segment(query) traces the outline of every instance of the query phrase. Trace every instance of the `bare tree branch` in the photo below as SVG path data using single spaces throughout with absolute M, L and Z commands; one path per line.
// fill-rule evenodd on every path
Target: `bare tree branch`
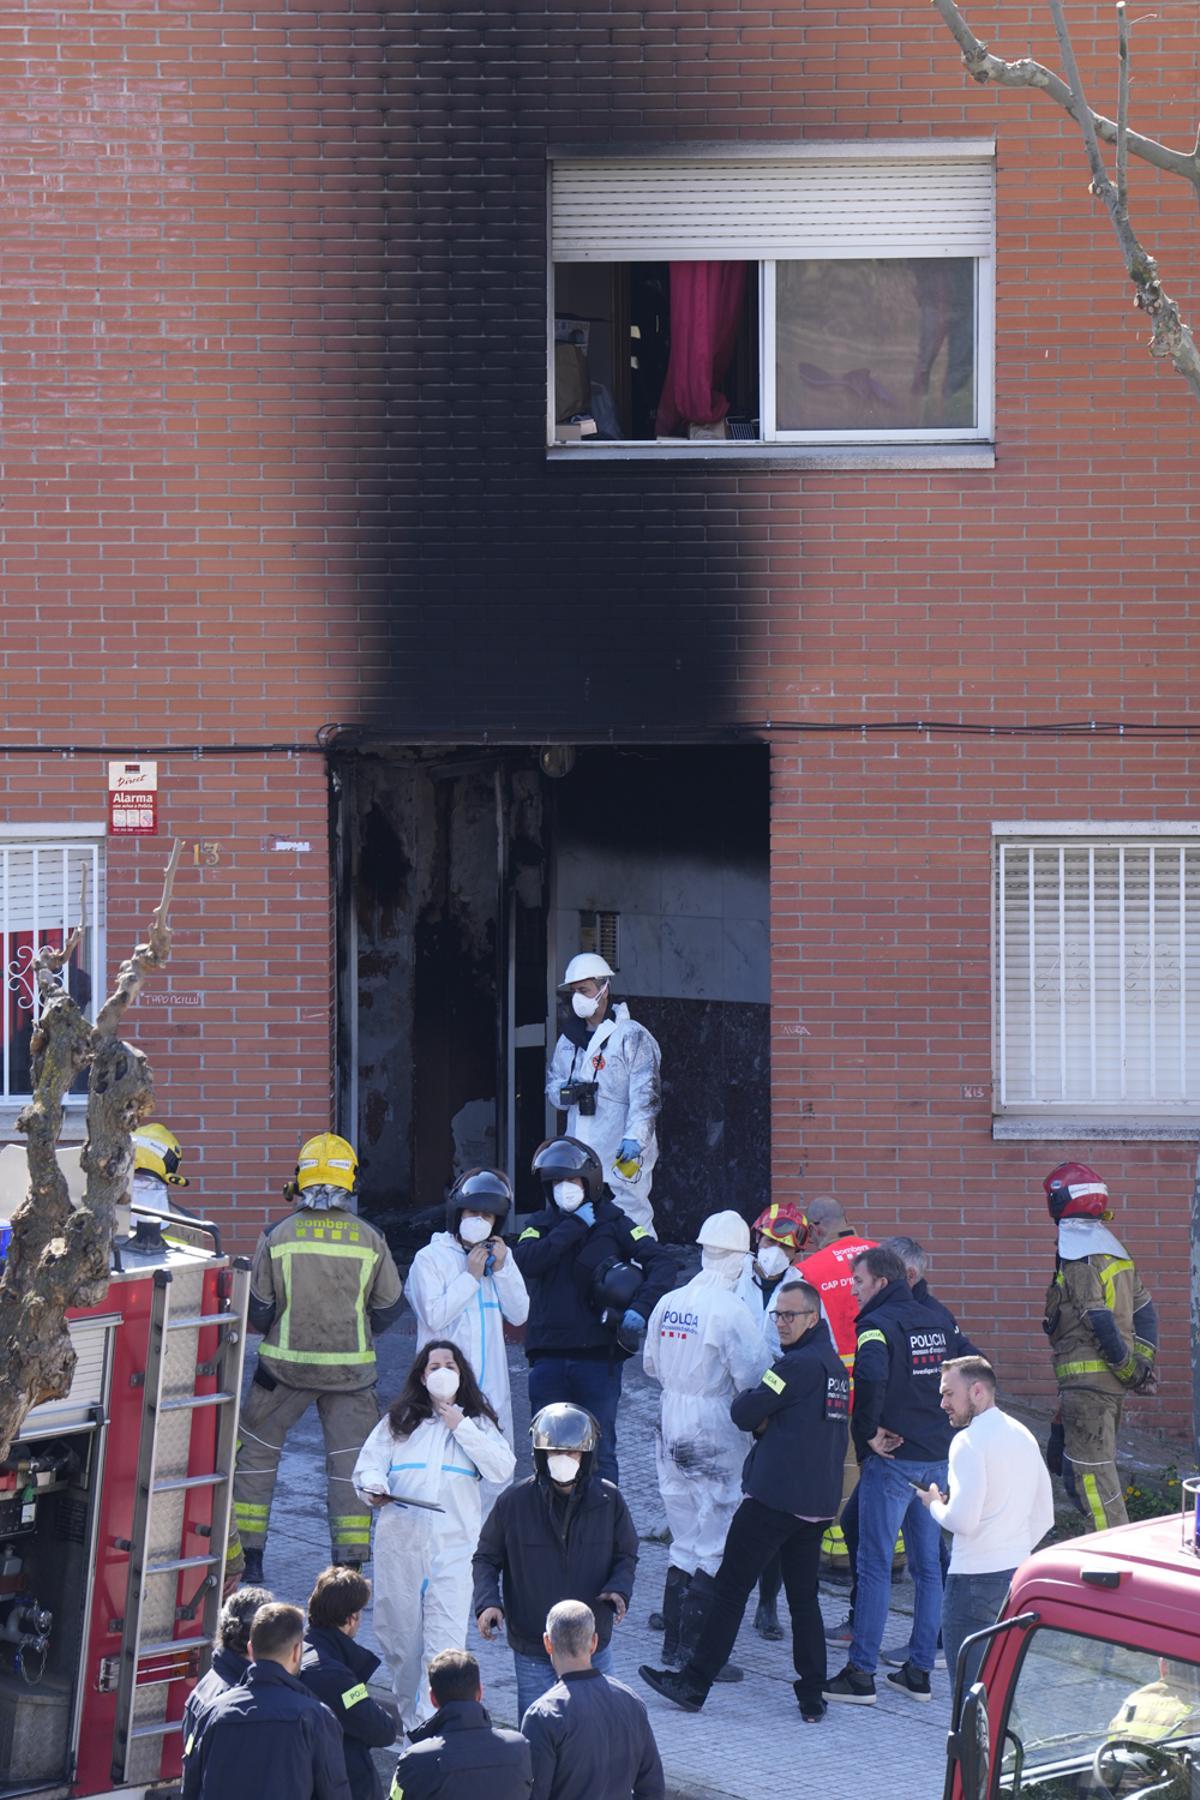
M 1118 208 L 1127 213 L 1128 128 L 1129 86 L 1130 78 L 1128 25 L 1125 0 L 1117 0 L 1118 46 L 1118 102 L 1115 171 L 1116 196 Z
M 968 73 L 978 84 L 1038 89 L 1072 117 L 1079 119 L 1070 86 L 1058 75 L 1032 59 L 1007 61 L 991 53 L 975 36 L 955 0 L 931 0 L 935 8 L 958 44 Z M 1200 195 L 1200 135 L 1192 151 L 1179 151 L 1131 130 L 1127 138 L 1130 152 L 1153 166 L 1189 181 Z M 1100 139 L 1109 144 L 1116 144 L 1118 124 L 1101 114 L 1091 113 L 1092 126 Z
M 116 1037 L 116 1026 L 149 974 L 165 965 L 171 944 L 167 916 L 182 845 L 176 840 L 165 875 L 162 898 L 153 916 L 147 939 L 120 968 L 115 988 L 92 1027 L 58 977 L 81 937 L 85 922 L 82 897 L 80 922 L 61 948 L 39 947 L 34 964 L 41 1007 L 32 1038 L 33 1097 L 16 1122 L 26 1137 L 30 1189 L 12 1218 L 12 1236 L 0 1288 L 0 1354 L 6 1379 L 0 1388 L 0 1459 L 6 1456 L 31 1406 L 67 1393 L 76 1363 L 64 1315 L 68 1308 L 99 1303 L 108 1284 L 110 1251 L 117 1206 L 128 1190 L 132 1164 L 131 1129 L 149 1111 L 154 1091 L 145 1055 Z M 88 1139 L 82 1154 L 87 1187 L 82 1208 L 74 1211 L 56 1153 L 66 1095 L 82 1069 L 88 1068 Z
M 1200 352 L 1173 299 L 1162 289 L 1155 259 L 1141 244 L 1132 227 L 1127 206 L 1109 175 L 1100 150 L 1100 138 L 1112 143 L 1119 138 L 1118 172 L 1122 179 L 1125 149 L 1169 172 L 1182 176 L 1200 193 L 1200 159 L 1194 151 L 1189 157 L 1129 131 L 1124 120 L 1117 126 L 1092 110 L 1084 91 L 1061 0 L 1048 0 L 1068 81 L 1033 62 L 1007 63 L 991 55 L 974 36 L 954 0 L 931 0 L 962 50 L 967 69 L 976 81 L 1042 88 L 1079 124 L 1092 174 L 1091 189 L 1107 208 L 1139 306 L 1151 321 L 1150 353 L 1156 359 L 1169 360 L 1200 402 Z

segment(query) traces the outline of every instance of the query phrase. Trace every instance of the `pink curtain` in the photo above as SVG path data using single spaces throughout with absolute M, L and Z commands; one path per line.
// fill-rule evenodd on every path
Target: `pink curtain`
M 657 411 L 656 428 L 658 435 L 668 434 L 683 424 L 715 424 L 726 416 L 730 402 L 719 389 L 731 361 L 741 315 L 746 279 L 746 263 L 714 262 L 671 262 L 670 267 L 670 351 L 668 369 Z

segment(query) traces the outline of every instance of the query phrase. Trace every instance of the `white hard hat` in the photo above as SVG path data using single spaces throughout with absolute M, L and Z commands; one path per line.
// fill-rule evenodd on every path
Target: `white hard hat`
M 748 1253 L 750 1246 L 750 1236 L 748 1223 L 734 1210 L 727 1210 L 712 1215 L 705 1220 L 698 1234 L 696 1242 L 706 1248 Z
M 578 982 L 592 978 L 600 980 L 611 979 L 615 973 L 598 953 L 579 953 L 571 959 L 566 968 L 563 979 L 559 986 L 559 992 Z

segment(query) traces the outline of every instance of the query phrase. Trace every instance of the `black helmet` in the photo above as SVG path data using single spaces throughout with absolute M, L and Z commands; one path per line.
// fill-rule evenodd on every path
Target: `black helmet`
M 531 1171 L 540 1178 L 544 1186 L 549 1187 L 560 1180 L 575 1179 L 584 1184 L 587 1200 L 593 1204 L 601 1198 L 605 1183 L 603 1165 L 594 1151 L 578 1139 L 565 1136 L 545 1141 L 534 1154 Z
M 529 1429 L 533 1450 L 535 1467 L 539 1475 L 547 1474 L 547 1455 L 553 1452 L 581 1452 L 579 1483 L 584 1483 L 591 1474 L 601 1430 L 591 1412 L 575 1404 L 559 1402 L 546 1405 L 533 1417 Z
M 495 1218 L 497 1230 L 501 1229 L 513 1203 L 512 1187 L 506 1175 L 495 1169 L 477 1168 L 465 1172 L 454 1184 L 447 1198 L 446 1207 L 447 1231 L 457 1235 L 462 1212 L 468 1210 L 489 1214 Z

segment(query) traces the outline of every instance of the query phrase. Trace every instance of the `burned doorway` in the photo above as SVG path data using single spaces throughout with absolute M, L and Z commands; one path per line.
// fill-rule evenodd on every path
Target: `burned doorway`
M 526 1174 L 534 1147 L 559 1124 L 544 1095 L 545 1062 L 558 1031 L 555 985 L 568 958 L 581 947 L 599 947 L 617 970 L 614 990 L 659 1039 L 663 1054 L 663 1108 L 653 1201 L 660 1236 L 685 1240 L 709 1211 L 732 1205 L 750 1219 L 769 1196 L 769 813 L 767 752 L 760 746 L 591 747 L 410 749 L 345 757 L 339 765 L 342 882 L 339 907 L 340 1117 L 360 1151 L 362 1205 L 401 1242 L 425 1240 L 455 1174 L 477 1163 L 496 1163 L 514 1174 L 520 1209 L 541 1203 Z

